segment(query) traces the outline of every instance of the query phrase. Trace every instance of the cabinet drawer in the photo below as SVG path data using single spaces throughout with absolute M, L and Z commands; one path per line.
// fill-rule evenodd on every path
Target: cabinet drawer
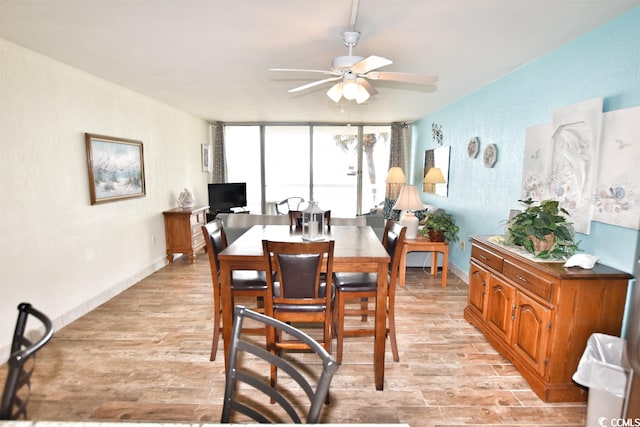
M 191 233 L 193 238 L 195 239 L 199 237 L 202 237 L 203 239 L 202 225 L 198 224 L 193 224 L 191 227 Z
M 202 225 L 206 223 L 206 215 L 205 211 L 201 211 L 196 213 L 195 213 L 191 216 L 190 220 L 192 225 L 201 224 L 203 224 Z
M 204 246 L 205 243 L 203 235 L 201 231 L 199 234 L 194 234 L 192 237 L 192 247 L 196 248 L 202 246 Z
M 528 290 L 534 294 L 547 301 L 551 300 L 552 287 L 553 283 L 529 271 L 523 269 L 507 260 L 505 260 L 503 266 L 503 274 L 518 286 Z
M 473 245 L 472 248 L 471 256 L 476 259 L 481 263 L 499 272 L 502 272 L 503 266 L 503 258 L 483 248 Z

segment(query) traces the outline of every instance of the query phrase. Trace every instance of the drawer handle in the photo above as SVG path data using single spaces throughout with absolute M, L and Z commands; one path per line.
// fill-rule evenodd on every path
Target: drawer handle
M 479 255 L 480 258 L 486 261 L 488 260 L 488 257 L 487 257 L 483 255 Z
M 525 283 L 527 283 L 527 279 L 523 277 L 520 275 L 516 274 L 516 278 Z

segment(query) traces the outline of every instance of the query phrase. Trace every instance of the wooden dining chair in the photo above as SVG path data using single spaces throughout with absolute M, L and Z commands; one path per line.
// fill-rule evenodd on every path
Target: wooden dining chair
M 375 330 L 371 328 L 345 329 L 345 316 L 354 315 L 359 315 L 364 322 L 370 316 L 375 317 L 375 311 L 368 307 L 368 298 L 375 298 L 377 294 L 377 286 L 378 278 L 377 273 L 348 273 L 338 272 L 334 274 L 336 293 L 334 312 L 334 333 L 337 343 L 336 360 L 341 364 L 343 351 L 343 340 L 345 336 L 353 336 L 374 335 Z M 399 355 L 397 346 L 395 326 L 395 295 L 396 283 L 399 272 L 401 258 L 402 246 L 405 239 L 406 228 L 392 220 L 388 220 L 385 226 L 382 243 L 390 256 L 389 270 L 386 278 L 388 286 L 387 309 L 388 326 L 386 330 L 390 339 L 394 362 L 399 362 Z M 351 308 L 346 309 L 347 301 L 357 299 L 360 303 L 360 309 Z
M 214 313 L 212 346 L 210 360 L 214 361 L 216 357 L 221 326 L 221 286 L 218 254 L 227 247 L 228 244 L 222 221 L 220 219 L 216 219 L 202 226 L 202 230 L 206 244 L 210 265 L 213 289 Z M 256 297 L 256 308 L 261 310 L 267 290 L 266 275 L 264 271 L 246 270 L 234 270 L 232 273 L 232 283 L 231 285 L 232 297 L 241 296 Z M 264 333 L 264 329 L 255 329 L 247 332 L 257 332 Z
M 302 229 L 302 211 L 298 210 L 291 210 L 288 212 L 289 218 L 289 222 L 290 228 L 292 228 L 300 230 Z
M 331 302 L 334 291 L 332 282 L 334 241 L 308 242 L 281 242 L 262 240 L 267 282 L 267 293 L 264 311 L 266 315 L 287 323 L 294 324 L 300 323 L 321 325 L 322 336 L 315 339 L 331 354 Z M 309 348 L 307 344 L 298 340 L 290 340 L 272 328 L 267 329 L 267 341 L 272 352 L 278 355 L 284 350 L 303 350 Z M 274 388 L 277 382 L 277 367 L 271 366 L 271 383 Z

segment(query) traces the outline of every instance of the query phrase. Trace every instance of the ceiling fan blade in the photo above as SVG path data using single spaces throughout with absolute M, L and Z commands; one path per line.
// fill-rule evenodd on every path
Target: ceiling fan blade
M 367 80 L 364 78 L 358 78 L 356 82 L 366 89 L 370 96 L 374 96 L 378 93 L 374 86 Z
M 289 89 L 288 92 L 292 93 L 301 91 L 329 82 L 339 80 L 343 77 L 342 76 L 338 76 L 336 77 L 332 77 L 312 82 L 306 84 L 295 88 Z
M 391 60 L 381 57 L 373 55 L 363 59 L 351 67 L 351 72 L 355 74 L 361 74 L 366 73 L 370 71 L 393 63 Z
M 273 68 L 268 70 L 268 71 L 289 72 L 301 72 L 318 73 L 334 75 L 342 75 L 340 74 L 330 70 L 325 70 L 305 69 L 283 68 Z
M 391 72 L 383 72 L 373 71 L 367 73 L 364 77 L 374 80 L 384 80 L 395 81 L 419 84 L 429 85 L 434 84 L 438 82 L 438 77 L 436 76 L 423 75 L 407 73 Z

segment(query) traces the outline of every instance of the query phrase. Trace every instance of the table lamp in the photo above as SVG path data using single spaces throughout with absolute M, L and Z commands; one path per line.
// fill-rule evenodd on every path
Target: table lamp
M 387 197 L 391 199 L 397 198 L 402 185 L 406 183 L 406 179 L 404 173 L 400 167 L 391 167 L 388 172 L 385 182 L 387 183 Z
M 423 185 L 423 191 L 435 194 L 436 184 L 443 183 L 447 183 L 444 177 L 441 169 L 436 167 L 431 167 L 428 171 L 424 178 Z
M 417 235 L 418 224 L 419 222 L 413 211 L 416 210 L 422 210 L 424 207 L 423 203 L 420 198 L 415 185 L 409 185 L 405 184 L 402 187 L 397 200 L 393 208 L 395 210 L 401 210 L 407 212 L 401 217 L 400 224 L 407 228 L 405 239 L 415 239 Z

